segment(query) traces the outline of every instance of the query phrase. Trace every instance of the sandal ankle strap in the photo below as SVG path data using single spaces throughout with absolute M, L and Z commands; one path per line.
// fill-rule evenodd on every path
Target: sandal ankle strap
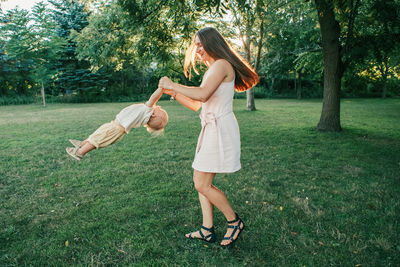
M 214 232 L 214 226 L 213 226 L 210 228 L 204 227 L 206 226 L 201 226 L 201 228 L 205 230 L 210 232 Z
M 241 220 L 236 212 L 235 213 L 236 218 L 234 220 L 228 221 L 226 222 L 229 224 L 235 223 Z

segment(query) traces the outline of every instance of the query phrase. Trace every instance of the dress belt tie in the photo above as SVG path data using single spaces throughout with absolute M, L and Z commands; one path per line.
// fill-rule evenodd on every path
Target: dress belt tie
M 201 112 L 199 116 L 201 120 L 202 129 L 201 130 L 200 137 L 197 150 L 196 153 L 200 151 L 202 144 L 204 136 L 205 129 L 207 125 L 211 125 L 215 127 L 217 130 L 218 143 L 219 151 L 220 162 L 223 162 L 224 158 L 224 153 L 222 143 L 222 139 L 219 125 L 218 120 L 227 115 L 233 112 L 230 110 L 217 115 L 215 113 L 211 112 L 207 112 L 205 113 Z

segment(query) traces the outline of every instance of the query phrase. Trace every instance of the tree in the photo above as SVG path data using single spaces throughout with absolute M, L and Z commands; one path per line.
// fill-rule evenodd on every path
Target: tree
M 291 49 L 290 53 L 293 57 L 291 57 L 290 68 L 294 75 L 294 85 L 297 99 L 301 99 L 304 94 L 302 88 L 302 81 L 303 77 L 309 80 L 320 80 L 323 70 L 321 49 L 318 44 L 320 41 L 320 35 L 316 27 L 318 19 L 315 13 L 310 7 L 310 4 L 306 2 L 294 2 L 288 6 L 286 17 L 283 17 L 276 25 L 284 25 L 283 27 L 287 28 L 289 35 L 286 39 L 293 44 L 291 45 L 288 44 L 283 46 Z M 318 89 L 312 88 L 308 90 L 307 89 L 308 95 L 318 96 Z M 282 20 L 286 19 L 286 23 Z
M 60 93 L 64 94 L 70 92 L 68 91 L 77 90 L 82 96 L 83 92 L 96 88 L 100 90 L 102 86 L 98 84 L 99 80 L 98 81 L 99 76 L 91 72 L 89 62 L 82 60 L 78 60 L 76 56 L 76 44 L 70 35 L 72 30 L 79 32 L 83 30 L 88 24 L 87 19 L 90 13 L 86 8 L 85 5 L 76 0 L 48 0 L 54 6 L 53 13 L 53 17 L 56 23 L 56 29 L 58 36 L 66 40 L 67 44 L 62 52 L 62 57 L 57 66 L 57 75 L 55 78 L 55 84 Z
M 351 43 L 353 35 L 354 25 L 355 18 L 360 4 L 360 0 L 351 1 L 339 0 L 335 1 L 321 0 L 315 0 L 316 10 L 317 8 L 319 22 L 321 30 L 322 44 L 322 51 L 324 63 L 324 85 L 323 106 L 320 120 L 316 128 L 321 131 L 341 131 L 340 116 L 340 98 L 341 80 L 344 72 L 349 63 L 349 56 L 344 61 L 342 57 L 346 56 L 351 48 Z M 341 16 L 335 16 L 335 9 L 339 11 Z M 340 41 L 340 36 L 344 36 L 344 45 Z M 347 30 L 343 33 L 340 28 L 345 28 Z M 339 22 L 342 22 L 342 27 Z
M 366 52 L 363 53 L 364 59 L 367 63 L 368 71 L 369 75 L 379 80 L 382 89 L 381 92 L 381 97 L 386 99 L 387 93 L 388 76 L 395 74 L 395 69 L 400 63 L 397 51 L 399 51 L 400 47 L 400 42 L 398 41 L 400 37 L 400 3 L 395 1 L 386 1 L 378 0 L 372 2 L 364 8 L 364 12 L 362 18 L 363 27 L 361 41 Z
M 163 1 L 158 1 L 154 0 L 148 1 L 137 1 L 119 0 L 118 2 L 122 9 L 128 12 L 129 25 L 139 39 L 135 46 L 140 54 L 150 59 L 161 63 L 165 63 L 169 61 L 173 58 L 172 51 L 176 51 L 177 47 L 182 47 L 183 44 L 191 39 L 192 34 L 196 31 L 196 24 L 200 14 L 195 5 L 192 1 L 175 1 L 171 0 Z
M 170 25 L 174 20 L 168 20 L 176 16 L 181 18 L 185 12 L 177 15 L 171 11 L 158 9 L 155 1 L 153 6 L 147 2 L 137 3 L 131 7 L 132 2 L 127 2 L 125 9 L 118 1 L 111 1 L 103 5 L 100 5 L 95 13 L 91 14 L 88 20 L 89 24 L 82 32 L 73 31 L 72 36 L 78 47 L 77 52 L 79 59 L 89 61 L 93 67 L 93 70 L 102 69 L 110 73 L 116 82 L 110 81 L 112 89 L 115 93 L 127 95 L 145 93 L 156 88 L 158 81 L 152 77 L 162 69 L 162 75 L 167 75 L 172 71 L 175 76 L 178 72 L 180 77 L 183 77 L 182 72 L 175 67 L 179 65 L 178 60 L 182 58 L 177 47 L 182 47 L 182 39 L 175 37 L 183 34 L 191 22 L 181 28 Z M 152 15 L 143 16 L 148 12 L 153 12 Z
M 324 92 L 323 105 L 321 117 L 317 127 L 318 130 L 325 131 L 341 131 L 340 118 L 340 94 L 341 78 L 343 74 L 342 63 L 340 52 L 340 45 L 339 41 L 340 33 L 340 26 L 337 20 L 335 19 L 334 8 L 333 4 L 329 1 L 319 0 L 315 0 L 317 8 L 318 16 L 321 29 L 323 58 L 324 62 Z
M 184 84 L 193 85 L 193 80 L 198 81 L 200 77 L 194 76 L 192 82 L 185 78 L 183 74 L 183 59 L 186 47 L 192 36 L 196 32 L 198 25 L 200 16 L 204 7 L 197 6 L 197 2 L 202 5 L 206 2 L 196 1 L 176 1 L 172 0 L 160 1 L 153 0 L 149 1 L 137 1 L 119 0 L 118 3 L 124 11 L 128 13 L 127 17 L 127 26 L 134 35 L 134 41 L 132 44 L 132 50 L 136 51 L 138 55 L 137 61 L 134 63 L 147 69 L 150 65 L 154 66 L 154 75 L 169 75 L 173 80 Z
M 242 1 L 230 1 L 227 7 L 233 14 L 233 23 L 239 33 L 245 53 L 246 60 L 251 64 L 252 60 L 252 44 L 255 44 L 257 50 L 256 61 L 253 65 L 257 73 L 259 69 L 264 29 L 264 8 L 266 8 L 263 1 L 248 2 Z M 253 89 L 248 89 L 246 93 L 247 102 L 246 107 L 248 111 L 255 111 L 256 109 Z
M 263 78 L 262 82 L 266 80 L 270 81 L 269 89 L 275 94 L 292 95 L 296 94 L 297 98 L 301 98 L 303 95 L 310 96 L 318 96 L 319 88 L 313 88 L 308 82 L 308 89 L 302 92 L 302 79 L 309 80 L 319 80 L 322 72 L 321 48 L 317 45 L 320 40 L 320 32 L 316 29 L 317 21 L 317 17 L 311 7 L 310 3 L 299 1 L 295 1 L 283 5 L 279 5 L 266 11 L 268 24 L 265 30 L 264 50 L 265 52 L 260 61 L 260 72 Z
M 225 26 L 229 28 L 228 32 L 238 35 L 242 44 L 245 58 L 254 68 L 258 73 L 260 70 L 264 37 L 264 34 L 273 23 L 270 19 L 272 14 L 271 10 L 278 8 L 278 6 L 283 5 L 277 1 L 265 1 L 261 0 L 253 1 L 247 1 L 237 0 L 235 1 L 228 1 L 227 5 L 222 5 L 221 13 L 225 11 L 230 13 L 232 18 L 230 22 Z M 246 92 L 247 105 L 246 106 L 247 110 L 251 111 L 255 111 L 256 109 L 254 97 L 254 90 L 249 88 Z M 228 31 L 224 30 L 222 31 L 226 32 Z
M 32 42 L 32 51 L 34 54 L 33 61 L 34 59 L 34 67 L 31 72 L 33 79 L 39 84 L 40 84 L 43 101 L 45 107 L 45 85 L 51 81 L 57 70 L 54 66 L 60 59 L 61 54 L 58 52 L 63 50 L 66 44 L 65 40 L 57 35 L 55 31 L 55 22 L 52 18 L 52 15 L 43 2 L 39 2 L 33 7 L 32 12 L 33 21 L 32 32 L 34 36 Z
M 187 80 L 182 73 L 184 52 L 194 33 L 204 26 L 215 25 L 234 47 L 240 36 L 242 45 L 238 50 L 254 67 L 261 77 L 258 92 L 266 95 L 305 96 L 320 97 L 324 89 L 322 113 L 317 128 L 322 131 L 340 131 L 340 94 L 356 96 L 363 90 L 370 96 L 378 91 L 384 98 L 396 91 L 396 85 L 399 81 L 399 22 L 400 5 L 398 0 L 366 0 L 266 1 L 262 0 L 252 1 L 238 0 L 226 1 L 204 0 L 177 1 L 173 0 L 158 1 L 100 0 L 49 0 L 55 8 L 47 10 L 44 4 L 37 5 L 30 14 L 23 10 L 11 10 L 0 14 L 0 94 L 5 95 L 37 94 L 37 89 L 41 87 L 48 93 L 56 95 L 75 90 L 83 97 L 95 95 L 116 97 L 147 93 L 155 87 L 160 76 L 167 75 L 177 82 L 192 85 L 198 84 L 202 74 L 193 77 L 192 81 Z M 254 95 L 251 90 L 247 92 L 248 109 L 255 109 Z
M 3 51 L 1 71 L 4 75 L 2 79 L 6 88 L 2 91 L 6 94 L 10 93 L 18 95 L 23 95 L 34 94 L 33 89 L 33 82 L 30 76 L 30 70 L 32 69 L 34 62 L 33 60 L 34 54 L 32 46 L 34 38 L 31 25 L 29 25 L 30 19 L 29 12 L 25 10 L 13 9 L 1 14 L 0 43 Z
M 132 73 L 133 62 L 137 56 L 137 51 L 133 49 L 132 41 L 136 40 L 134 31 L 127 27 L 128 23 L 126 19 L 126 13 L 114 2 L 108 4 L 99 6 L 96 13 L 92 13 L 88 18 L 88 26 L 80 31 L 72 30 L 71 33 L 72 40 L 76 43 L 76 55 L 79 60 L 88 61 L 92 68 L 93 73 L 104 71 L 110 74 L 110 78 L 116 81 L 120 90 L 114 92 L 109 88 L 111 81 L 108 84 L 107 93 L 113 93 L 125 95 L 128 94 L 129 86 L 132 82 L 131 77 L 138 76 Z

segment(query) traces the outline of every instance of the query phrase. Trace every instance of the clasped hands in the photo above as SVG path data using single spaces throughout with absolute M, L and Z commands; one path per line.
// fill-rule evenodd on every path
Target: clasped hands
M 171 79 L 169 79 L 166 75 L 159 80 L 158 88 L 162 88 L 163 93 L 167 94 L 174 97 L 176 94 L 176 92 L 172 89 L 174 84 Z

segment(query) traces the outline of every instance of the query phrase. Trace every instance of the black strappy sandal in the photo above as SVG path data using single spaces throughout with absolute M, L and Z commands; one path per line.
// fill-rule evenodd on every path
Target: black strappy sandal
M 232 228 L 234 229 L 231 234 L 230 236 L 222 238 L 224 239 L 222 240 L 231 240 L 231 242 L 229 244 L 225 245 L 220 245 L 223 247 L 228 247 L 234 244 L 234 243 L 238 238 L 242 231 L 244 230 L 245 226 L 243 222 L 237 214 L 235 212 L 236 217 L 235 219 L 231 221 L 227 221 L 228 224 L 230 224 L 238 222 L 238 224 L 236 225 L 228 225 L 228 228 Z M 238 234 L 235 239 L 233 237 L 236 235 L 234 234 L 238 231 L 239 231 Z
M 202 226 L 201 227 L 201 228 L 198 232 L 199 232 L 201 237 L 192 237 L 192 233 L 191 232 L 187 238 L 192 239 L 200 239 L 205 241 L 211 243 L 215 242 L 216 238 L 215 231 L 214 232 L 214 227 L 209 228 Z M 202 229 L 206 230 L 207 231 L 211 233 L 205 236 L 204 234 L 203 234 L 201 229 Z M 193 233 L 195 233 L 194 231 Z

